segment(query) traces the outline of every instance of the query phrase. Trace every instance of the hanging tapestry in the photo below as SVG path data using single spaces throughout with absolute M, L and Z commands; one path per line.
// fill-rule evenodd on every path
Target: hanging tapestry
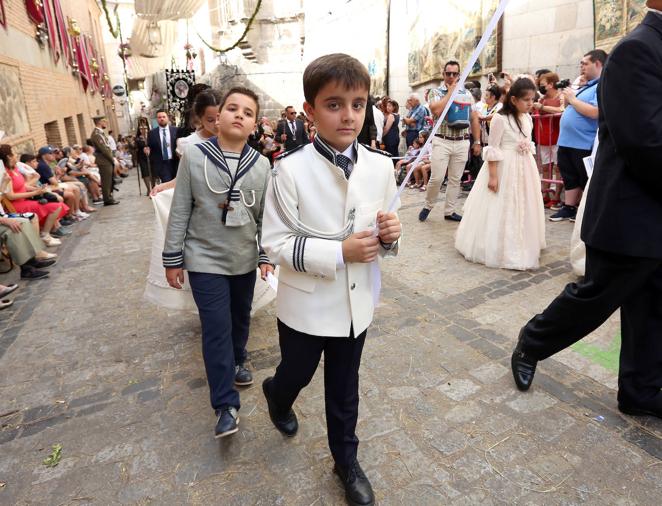
M 0 25 L 3 25 L 1 26 L 6 27 L 6 19 L 3 1 L 5 0 L 0 0 Z

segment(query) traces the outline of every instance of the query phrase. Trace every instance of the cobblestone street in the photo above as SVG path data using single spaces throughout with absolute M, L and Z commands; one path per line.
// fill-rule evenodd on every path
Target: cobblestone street
M 272 373 L 279 358 L 274 302 L 257 312 L 252 324 L 248 350 L 256 384 L 241 391 L 240 433 L 217 442 L 213 436 L 215 417 L 210 407 L 200 344 L 200 326 L 197 314 L 168 311 L 150 305 L 142 298 L 150 254 L 154 212 L 148 197 L 139 197 L 134 174 L 121 187 L 122 205 L 106 208 L 79 225 L 59 249 L 60 258 L 49 279 L 20 285 L 13 306 L 0 313 L 0 504 L 103 505 L 117 504 L 318 505 L 344 504 L 343 489 L 334 474 L 326 437 L 321 368 L 295 404 L 301 427 L 297 436 L 287 440 L 271 426 L 260 384 Z M 364 349 L 360 390 L 359 457 L 381 505 L 504 504 L 539 505 L 658 505 L 662 496 L 662 423 L 655 418 L 621 416 L 616 406 L 619 329 L 618 314 L 581 343 L 540 364 L 531 391 L 517 392 L 508 365 L 519 328 L 574 278 L 567 257 L 572 223 L 547 223 L 548 244 L 537 272 L 521 272 L 490 269 L 466 262 L 453 248 L 454 223 L 444 221 L 441 206 L 436 208 L 424 224 L 417 221 L 424 194 L 407 189 L 401 212 L 405 236 L 400 256 L 384 263 L 383 297 Z M 60 465 L 48 467 L 42 463 L 56 443 L 62 445 Z M 16 270 L 0 278 L 5 285 L 17 276 Z

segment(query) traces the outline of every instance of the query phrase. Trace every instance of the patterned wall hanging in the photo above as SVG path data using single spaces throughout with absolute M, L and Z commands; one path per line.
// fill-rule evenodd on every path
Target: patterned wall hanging
M 166 71 L 167 107 L 170 113 L 175 113 L 177 112 L 181 114 L 184 110 L 187 102 L 187 98 L 192 87 L 195 83 L 195 72 L 185 70 L 171 69 Z

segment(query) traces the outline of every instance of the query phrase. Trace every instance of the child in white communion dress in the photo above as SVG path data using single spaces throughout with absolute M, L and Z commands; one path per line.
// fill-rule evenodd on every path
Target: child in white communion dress
M 530 114 L 536 91 L 535 85 L 529 78 L 519 78 L 507 94 L 503 110 L 492 119 L 488 144 L 484 151 L 485 163 L 465 204 L 463 218 L 456 234 L 455 247 L 467 260 L 484 264 L 489 267 L 522 270 L 534 269 L 539 266 L 540 250 L 546 247 L 544 207 L 541 191 L 541 181 L 533 154 L 531 141 L 532 121 Z

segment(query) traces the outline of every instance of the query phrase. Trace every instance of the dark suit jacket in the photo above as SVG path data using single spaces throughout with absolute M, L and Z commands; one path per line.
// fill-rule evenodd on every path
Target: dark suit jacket
M 162 148 L 162 144 L 160 136 L 160 127 L 149 130 L 148 135 L 147 143 L 150 150 L 150 156 L 149 154 L 152 174 L 157 175 L 161 174 L 161 168 L 163 164 Z M 178 137 L 178 129 L 171 125 L 169 127 L 172 158 L 173 168 L 173 173 L 176 173 L 179 160 L 176 154 L 176 141 Z
M 606 64 L 599 86 L 599 146 L 586 203 L 582 232 L 582 238 L 587 245 L 605 251 L 629 256 L 662 259 L 662 17 L 649 12 L 643 22 L 614 48 Z
M 297 119 L 295 122 L 296 126 L 296 136 L 293 136 L 288 122 L 284 120 L 279 121 L 276 134 L 276 140 L 281 143 L 280 136 L 284 133 L 288 136 L 284 144 L 285 150 L 286 152 L 301 145 L 309 143 L 310 141 L 304 129 L 304 125 L 302 121 Z

